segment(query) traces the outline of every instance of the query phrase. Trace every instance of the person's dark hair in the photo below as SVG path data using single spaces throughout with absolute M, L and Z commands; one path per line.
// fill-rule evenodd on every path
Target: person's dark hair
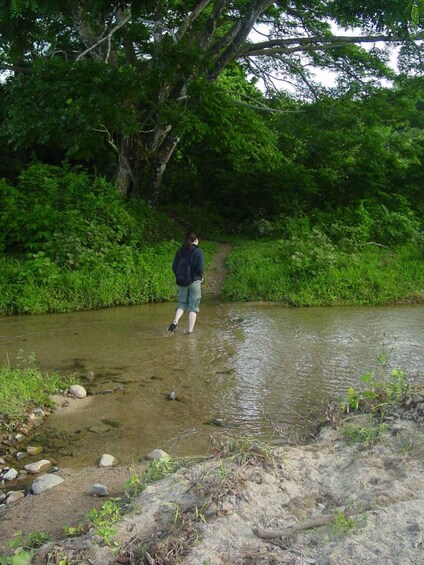
M 186 234 L 183 246 L 189 249 L 191 248 L 193 243 L 198 237 L 195 232 L 191 231 L 190 231 L 186 233 Z

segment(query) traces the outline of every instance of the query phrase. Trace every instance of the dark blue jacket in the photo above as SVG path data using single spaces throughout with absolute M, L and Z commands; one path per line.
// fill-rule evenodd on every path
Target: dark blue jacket
M 179 263 L 180 259 L 188 254 L 190 254 L 189 260 L 191 268 L 192 276 L 192 280 L 194 281 L 203 279 L 204 273 L 204 257 L 203 252 L 197 245 L 193 244 L 190 249 L 184 246 L 179 249 L 176 253 L 173 261 L 172 268 L 174 274 L 176 274 L 176 270 Z

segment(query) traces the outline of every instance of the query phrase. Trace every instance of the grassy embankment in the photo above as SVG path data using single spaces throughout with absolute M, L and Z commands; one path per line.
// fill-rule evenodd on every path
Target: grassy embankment
M 134 305 L 157 301 L 172 300 L 176 295 L 175 281 L 171 269 L 172 260 L 180 242 L 173 240 L 137 250 L 129 249 L 122 260 L 109 262 L 101 258 L 92 264 L 71 269 L 65 266 L 60 267 L 44 255 L 33 258 L 13 258 L 4 256 L 0 258 L 0 314 L 37 314 L 51 312 L 64 312 L 93 309 L 122 305 Z M 206 265 L 216 247 L 213 243 L 202 242 Z
M 240 301 L 275 301 L 294 306 L 361 305 L 375 305 L 411 302 L 424 302 L 424 262 L 417 247 L 412 243 L 390 249 L 384 249 L 371 246 L 350 255 L 339 250 L 334 252 L 331 257 L 320 256 L 320 250 L 316 249 L 315 259 L 310 260 L 300 250 L 290 255 L 289 242 L 281 241 L 268 242 L 245 242 L 237 244 L 227 262 L 229 274 L 224 285 L 224 295 L 231 300 Z
M 166 215 L 157 212 L 144 201 L 124 199 L 113 186 L 100 177 L 93 177 L 81 170 L 36 164 L 24 169 L 15 184 L 0 178 L 0 198 L 2 205 L 0 212 L 0 315 L 28 313 L 65 312 L 123 305 L 131 305 L 173 299 L 176 294 L 175 283 L 171 268 L 173 257 L 183 238 L 183 231 Z M 214 244 L 202 242 L 206 264 L 215 248 Z
M 55 393 L 67 387 L 72 379 L 64 379 L 57 374 L 51 374 L 43 373 L 36 368 L 33 363 L 33 359 L 29 358 L 28 360 L 18 359 L 18 367 L 13 368 L 6 366 L 0 368 L 0 433 L 10 431 L 16 430 L 17 426 L 24 421 L 27 411 L 36 407 L 52 407 L 50 395 Z

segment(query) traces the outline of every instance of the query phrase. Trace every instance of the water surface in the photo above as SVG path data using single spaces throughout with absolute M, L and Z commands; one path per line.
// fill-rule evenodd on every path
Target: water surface
M 387 359 L 389 368 L 401 368 L 415 381 L 424 382 L 424 306 L 312 308 L 289 309 L 278 305 L 220 303 L 217 299 L 207 298 L 203 303 L 195 333 L 191 335 L 184 333 L 186 320 L 182 320 L 175 335 L 167 336 L 166 329 L 173 316 L 173 304 L 157 304 L 78 313 L 4 318 L 0 319 L 0 361 L 14 363 L 19 350 L 35 354 L 37 366 L 44 371 L 57 371 L 63 374 L 77 373 L 82 384 L 94 393 L 89 403 L 77 413 L 51 416 L 42 430 L 43 434 L 55 438 L 55 457 L 60 464 L 79 466 L 94 463 L 102 453 L 111 453 L 127 464 L 154 448 L 160 447 L 175 455 L 204 453 L 211 433 L 238 432 L 265 438 L 281 433 L 293 436 L 305 430 L 330 395 L 346 396 L 347 386 L 359 386 L 361 375 L 380 366 L 376 359 L 383 354 Z M 225 428 L 217 428 L 205 423 L 216 418 L 222 420 Z M 89 370 L 95 374 L 94 384 L 87 383 L 84 378 Z M 100 424 L 106 425 L 100 433 L 89 430 Z M 176 393 L 177 400 L 166 400 L 171 391 Z

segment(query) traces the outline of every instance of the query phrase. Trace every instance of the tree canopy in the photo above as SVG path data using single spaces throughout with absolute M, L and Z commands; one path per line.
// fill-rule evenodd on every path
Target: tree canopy
M 2 87 L 3 119 L 0 133 L 13 151 L 26 157 L 29 150 L 54 161 L 62 157 L 100 164 L 103 170 L 114 171 L 121 190 L 155 200 L 159 196 L 162 178 L 169 161 L 181 139 L 203 135 L 201 122 L 192 118 L 202 112 L 205 105 L 213 107 L 218 92 L 227 89 L 238 104 L 263 109 L 267 99 L 255 89 L 235 89 L 227 77 L 234 75 L 235 68 L 250 81 L 261 80 L 269 95 L 274 95 L 280 81 L 289 81 L 318 100 L 322 90 L 313 79 L 313 67 L 323 67 L 337 71 L 340 77 L 339 88 L 348 87 L 351 82 L 366 84 L 373 77 L 391 76 L 387 44 L 402 45 L 403 65 L 409 52 L 420 62 L 420 40 L 423 36 L 423 0 L 293 0 L 284 2 L 267 0 L 175 0 L 122 2 L 99 0 L 3 0 L 0 4 L 0 67 L 9 77 Z

